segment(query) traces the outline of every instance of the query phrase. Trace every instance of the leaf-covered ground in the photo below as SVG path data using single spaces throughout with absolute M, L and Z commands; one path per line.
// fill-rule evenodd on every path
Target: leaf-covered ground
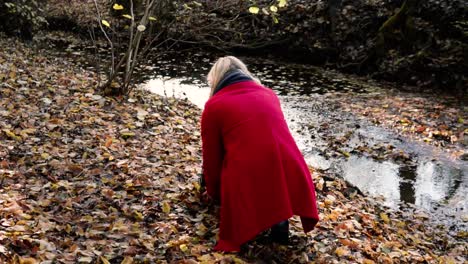
M 371 120 L 374 123 L 394 130 L 395 132 L 429 144 L 433 145 L 446 152 L 453 158 L 467 159 L 466 145 L 468 147 L 468 117 L 467 106 L 463 103 L 462 98 L 456 98 L 449 96 L 429 94 L 425 96 L 399 92 L 395 91 L 390 91 L 385 94 L 363 94 L 354 96 L 352 102 L 345 100 L 339 102 L 344 110 L 364 116 Z
M 292 220 L 292 242 L 290 246 L 271 245 L 265 235 L 246 245 L 240 254 L 222 254 L 211 250 L 216 240 L 217 224 L 215 207 L 205 205 L 199 201 L 200 139 L 198 128 L 200 111 L 187 102 L 164 98 L 144 92 L 137 92 L 130 98 L 104 98 L 95 90 L 96 76 L 66 60 L 54 57 L 25 46 L 13 39 L 0 39 L 0 262 L 13 263 L 277 263 L 466 263 L 467 248 L 466 231 L 450 237 L 444 227 L 431 225 L 425 213 L 392 211 L 380 206 L 378 200 L 365 197 L 341 180 L 314 173 L 321 219 L 316 229 L 307 236 L 303 234 L 297 218 Z

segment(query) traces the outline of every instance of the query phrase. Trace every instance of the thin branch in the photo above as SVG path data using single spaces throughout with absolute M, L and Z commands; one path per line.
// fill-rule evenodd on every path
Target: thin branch
M 160 31 L 144 48 L 141 53 L 143 55 L 147 53 L 151 48 L 155 48 L 159 47 L 161 43 L 160 43 L 155 47 L 153 47 L 154 42 L 164 33 L 164 31 Z M 170 22 L 166 28 L 170 28 L 174 23 L 174 21 Z M 167 42 L 167 38 L 166 40 L 162 41 L 162 43 Z
M 135 47 L 133 51 L 133 58 L 132 56 L 127 59 L 131 59 L 131 65 L 129 70 L 126 74 L 125 79 L 124 88 L 127 92 L 127 93 L 131 91 L 128 88 L 130 84 L 130 78 L 137 62 L 137 58 L 140 44 L 142 35 L 143 35 L 143 31 L 140 31 L 138 29 L 135 38 L 134 43 L 132 43 Z M 149 18 L 149 14 L 156 0 L 153 0 L 146 6 L 144 14 L 139 24 L 145 26 L 147 25 Z M 150 2 L 147 0 L 146 3 Z
M 100 58 L 99 53 L 96 36 L 94 31 L 94 27 L 90 26 L 89 25 L 88 31 L 90 35 L 91 40 L 94 48 L 94 60 L 96 71 L 98 81 L 97 86 L 98 87 L 100 87 L 101 83 L 100 63 Z
M 99 10 L 98 4 L 96 0 L 94 0 L 94 2 L 96 10 L 98 17 L 98 22 L 99 26 L 105 37 L 109 43 L 111 47 L 111 55 L 112 53 L 111 61 L 111 68 L 109 78 L 114 75 L 115 56 L 114 51 L 114 47 L 113 43 L 106 32 L 102 25 L 102 16 Z
M 130 0 L 131 23 L 130 29 L 130 38 L 129 45 L 127 51 L 128 54 L 127 59 L 125 74 L 125 83 L 128 82 L 128 78 L 129 78 L 128 74 L 130 71 L 131 61 L 133 49 L 134 33 L 135 24 L 134 13 L 134 9 L 133 0 Z

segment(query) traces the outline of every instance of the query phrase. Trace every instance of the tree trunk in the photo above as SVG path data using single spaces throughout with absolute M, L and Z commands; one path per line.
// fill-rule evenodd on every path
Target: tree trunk
M 398 12 L 385 21 L 379 29 L 377 35 L 375 50 L 378 56 L 384 56 L 386 52 L 386 40 L 392 37 L 393 33 L 396 29 L 403 29 L 409 24 L 408 20 L 411 14 L 419 4 L 420 4 L 421 0 L 405 0 Z
M 334 36 L 334 34 L 336 26 L 336 20 L 337 20 L 339 13 L 340 8 L 341 10 L 342 0 L 329 0 L 328 3 L 328 12 L 329 18 L 331 25 L 331 31 Z

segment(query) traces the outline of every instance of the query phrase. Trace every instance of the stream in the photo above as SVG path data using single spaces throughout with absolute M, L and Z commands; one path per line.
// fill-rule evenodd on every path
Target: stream
M 373 124 L 364 118 L 344 111 L 334 102 L 343 98 L 350 100 L 357 94 L 377 94 L 386 92 L 376 84 L 372 84 L 336 73 L 311 66 L 276 62 L 271 60 L 246 57 L 241 57 L 255 75 L 261 80 L 264 85 L 273 89 L 279 96 L 290 129 L 308 164 L 320 170 L 343 178 L 366 194 L 381 200 L 384 205 L 394 209 L 410 208 L 424 212 L 431 220 L 448 226 L 452 230 L 466 230 L 468 218 L 467 212 L 468 206 L 466 195 L 468 188 L 468 165 L 466 161 L 455 160 L 440 152 L 435 147 L 400 136 L 393 131 Z M 208 97 L 209 89 L 206 84 L 205 76 L 216 57 L 201 53 L 192 53 L 186 56 L 162 58 L 156 63 L 150 60 L 143 70 L 156 73 L 143 81 L 142 87 L 160 95 L 186 99 L 202 109 Z M 373 148 L 389 146 L 407 153 L 411 162 L 400 162 L 390 159 L 379 160 L 351 150 L 363 145 Z M 340 147 L 351 152 L 338 156 L 330 151 L 338 139 L 346 136 L 346 142 Z

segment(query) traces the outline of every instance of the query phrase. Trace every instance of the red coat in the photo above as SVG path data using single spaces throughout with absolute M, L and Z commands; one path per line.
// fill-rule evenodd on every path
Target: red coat
M 283 115 L 278 97 L 273 91 L 252 81 L 243 81 L 226 86 L 207 101 L 202 117 L 201 126 L 202 132 L 203 168 L 208 194 L 215 199 L 219 199 L 221 203 L 219 241 L 214 249 L 225 251 L 239 251 L 241 245 L 272 226 L 295 215 L 300 215 L 305 233 L 312 230 L 318 220 L 315 190 L 309 170 L 301 153 L 291 135 Z

